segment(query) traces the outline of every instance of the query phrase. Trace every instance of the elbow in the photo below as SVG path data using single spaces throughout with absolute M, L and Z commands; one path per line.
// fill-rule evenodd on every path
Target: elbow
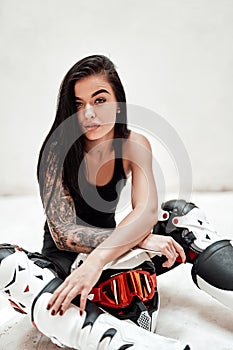
M 55 241 L 56 248 L 61 251 L 65 250 L 64 246 L 60 240 L 56 240 L 58 241 Z
M 151 206 L 148 211 L 148 221 L 152 229 L 157 223 L 158 221 L 158 209 L 157 205 L 153 205 L 155 206 Z
M 64 227 L 63 226 L 61 230 L 57 230 L 57 235 L 55 241 L 56 246 L 58 250 L 63 251 L 68 251 L 72 250 L 69 248 L 71 248 L 69 244 L 69 238 L 68 233 Z
M 151 231 L 158 221 L 158 211 L 156 206 L 147 206 L 146 211 L 144 208 L 144 213 L 141 213 L 143 214 L 138 217 L 140 217 L 140 221 L 144 226 L 144 230 L 145 228 L 147 232 Z
M 65 250 L 64 242 L 62 241 L 64 241 L 58 233 L 55 238 L 53 234 L 53 239 L 57 249 L 61 251 Z
M 152 203 L 145 206 L 138 206 L 133 209 L 139 214 L 138 217 L 140 221 L 144 226 L 147 231 L 151 231 L 158 221 L 158 207 L 156 203 Z
M 62 234 L 60 229 L 58 229 L 57 225 L 55 228 L 54 224 L 53 226 L 50 226 L 50 233 L 53 239 L 55 245 L 58 250 L 65 250 L 65 239 L 64 234 Z
M 158 202 L 153 200 L 148 203 L 146 211 L 147 213 L 148 225 L 149 223 L 151 230 L 158 221 Z

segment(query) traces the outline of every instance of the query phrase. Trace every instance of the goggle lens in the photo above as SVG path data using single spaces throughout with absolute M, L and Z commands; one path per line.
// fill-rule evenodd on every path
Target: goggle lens
M 156 282 L 156 274 L 152 275 L 147 271 L 138 270 L 134 270 L 121 273 L 113 277 L 108 280 L 101 283 L 97 288 L 93 288 L 91 292 L 94 296 L 92 300 L 106 306 L 113 307 L 124 307 L 128 306 L 131 302 L 134 296 L 139 297 L 141 301 L 146 301 L 152 298 L 155 292 Z

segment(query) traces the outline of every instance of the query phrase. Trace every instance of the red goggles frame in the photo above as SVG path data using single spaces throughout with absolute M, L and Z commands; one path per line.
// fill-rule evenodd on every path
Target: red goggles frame
M 137 296 L 141 301 L 145 302 L 153 298 L 157 285 L 156 274 L 151 274 L 147 271 L 141 270 L 134 270 L 120 273 L 101 283 L 96 287 L 92 289 L 89 295 L 90 300 L 104 306 L 112 308 L 123 308 L 129 306 L 132 301 L 133 297 Z

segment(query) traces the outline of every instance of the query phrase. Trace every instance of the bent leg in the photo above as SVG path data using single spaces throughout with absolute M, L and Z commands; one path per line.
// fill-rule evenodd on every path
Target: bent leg
M 187 258 L 187 262 L 193 263 L 192 276 L 194 281 L 198 287 L 206 292 L 228 307 L 233 308 L 233 250 L 232 241 L 223 239 L 213 228 L 206 219 L 204 212 L 193 203 L 189 203 L 183 200 L 171 200 L 162 204 L 162 210 L 161 210 L 158 224 L 154 228 L 154 234 L 169 235 L 179 243 L 183 247 Z M 162 267 L 164 257 L 162 258 L 156 257 L 152 259 L 155 265 L 157 275 L 170 270 Z M 179 261 L 177 261 L 172 268 L 179 265 Z
M 192 269 L 192 276 L 193 280 L 198 287 L 202 290 L 206 292 L 219 301 L 228 307 L 233 309 L 233 249 L 232 242 L 228 240 L 222 240 L 214 243 L 204 250 L 195 260 Z
M 44 334 L 45 334 L 56 344 L 60 346 L 64 345 L 78 349 L 84 350 L 89 349 L 103 350 L 128 349 L 137 350 L 146 349 L 151 350 L 156 348 L 161 350 L 178 349 L 184 349 L 184 346 L 175 340 L 166 338 L 147 331 L 128 322 L 119 320 L 111 315 L 102 311 L 94 304 L 88 301 L 84 314 L 80 317 L 79 304 L 79 298 L 75 298 L 72 304 L 63 316 L 58 315 L 52 316 L 50 312 L 45 310 L 52 293 L 63 281 L 57 279 L 50 282 L 35 300 L 32 309 L 32 316 L 34 325 Z M 190 348 L 186 346 L 186 350 Z
M 40 258 L 36 258 L 35 255 L 31 254 L 35 259 L 28 259 L 27 252 L 17 246 L 8 244 L 0 244 L 0 292 L 10 301 L 12 306 L 18 311 L 25 314 L 30 313 L 32 303 L 35 297 L 46 284 L 55 278 L 56 274 L 53 269 L 54 267 L 51 263 Z
M 147 349 L 176 350 L 185 348 L 180 342 L 154 334 L 126 321 L 122 321 L 109 314 L 104 312 L 88 300 L 87 307 L 82 316 L 80 316 L 79 303 L 79 298 L 75 298 L 69 308 L 63 316 L 58 315 L 52 316 L 46 307 L 53 292 L 62 282 L 50 268 L 50 263 L 46 268 L 46 262 L 42 260 L 36 264 L 35 261 L 29 259 L 26 252 L 16 246 L 10 245 L 0 245 L 0 288 L 6 296 L 11 298 L 21 308 L 24 313 L 31 313 L 33 324 L 45 335 L 58 345 L 72 347 L 75 349 L 84 350 L 88 349 L 99 350 L 107 349 L 112 350 L 132 348 L 132 350 Z

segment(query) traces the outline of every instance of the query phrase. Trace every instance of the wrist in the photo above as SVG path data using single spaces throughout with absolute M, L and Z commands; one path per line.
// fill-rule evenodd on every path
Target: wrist
M 124 247 L 116 247 L 112 248 L 108 247 L 97 247 L 89 256 L 89 261 L 92 261 L 92 264 L 96 264 L 102 268 L 103 268 L 109 263 L 113 261 L 123 254 L 125 253 L 125 251 Z
M 151 239 L 151 235 L 153 234 L 150 234 L 144 238 L 138 245 L 140 248 L 147 249 L 151 249 L 154 247 L 151 247 L 151 242 L 152 244 Z
M 103 269 L 106 263 L 106 259 L 104 254 L 102 254 L 102 253 L 99 249 L 95 248 L 88 256 L 86 261 L 94 266 L 99 267 L 97 268 Z
M 138 247 L 141 248 L 145 247 L 144 246 L 144 243 L 145 239 L 144 239 L 138 243 Z

